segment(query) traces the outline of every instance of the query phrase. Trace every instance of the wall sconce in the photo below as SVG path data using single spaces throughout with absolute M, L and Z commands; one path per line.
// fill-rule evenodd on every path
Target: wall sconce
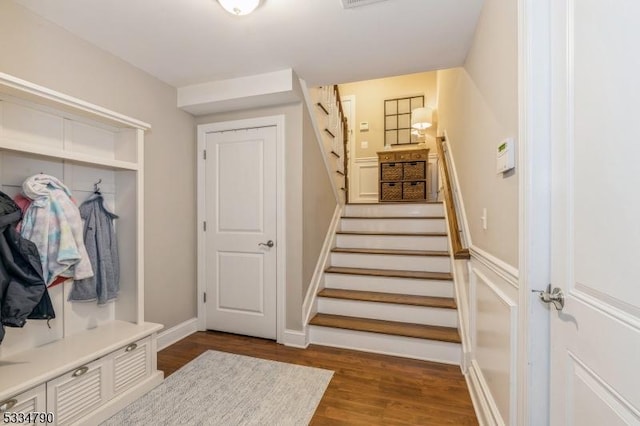
M 261 0 L 218 0 L 221 6 L 228 12 L 232 14 L 237 16 L 246 15 L 254 11 L 258 6 Z

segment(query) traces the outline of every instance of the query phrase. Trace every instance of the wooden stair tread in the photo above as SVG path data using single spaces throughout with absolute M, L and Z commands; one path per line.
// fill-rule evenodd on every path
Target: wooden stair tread
M 324 271 L 327 273 L 335 273 L 355 275 L 362 275 L 386 277 L 419 279 L 436 280 L 452 280 L 452 275 L 449 273 L 422 271 L 415 271 L 393 270 L 379 269 L 359 268 L 343 267 L 331 266 Z
M 404 232 L 406 233 L 398 232 L 393 232 L 371 231 L 337 231 L 336 234 L 349 235 L 374 235 L 385 236 L 407 236 L 440 237 L 445 237 L 448 235 L 446 233 L 432 232 Z
M 406 219 L 413 220 L 443 220 L 446 218 L 443 216 L 342 216 L 342 219 L 353 219 L 358 220 L 362 219 L 366 220 L 377 219 L 384 219 L 384 220 L 388 219 L 397 220 L 402 219 L 402 220 Z
M 449 253 L 445 251 L 417 250 L 383 249 L 352 248 L 342 248 L 336 247 L 330 251 L 337 253 L 371 254 L 382 255 L 395 255 L 418 256 L 433 256 L 448 257 Z
M 408 305 L 426 307 L 450 309 L 456 309 L 457 307 L 454 298 L 422 296 L 388 293 L 350 290 L 325 288 L 317 294 L 319 297 L 323 297 L 339 299 L 396 304 Z
M 329 327 L 384 334 L 449 342 L 456 343 L 462 343 L 459 334 L 456 328 L 389 321 L 360 318 L 337 315 L 324 314 L 318 313 L 311 319 L 310 325 Z

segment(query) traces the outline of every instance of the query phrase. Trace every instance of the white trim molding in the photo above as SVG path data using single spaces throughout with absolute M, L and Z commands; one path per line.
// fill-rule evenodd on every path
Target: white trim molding
M 519 287 L 519 270 L 476 246 L 471 246 L 469 249 L 471 257 L 479 262 L 494 272 L 508 283 L 515 288 Z
M 518 144 L 517 148 L 518 164 L 519 260 L 519 372 L 518 376 L 519 398 L 517 424 L 549 424 L 550 319 L 548 308 L 532 298 L 531 289 L 544 289 L 550 281 L 551 260 L 549 255 L 551 228 L 551 196 L 550 187 L 551 165 L 551 37 L 552 5 L 555 0 L 518 0 Z
M 39 104 L 50 107 L 54 107 L 60 110 L 83 116 L 89 115 L 95 119 L 102 120 L 108 124 L 113 125 L 115 124 L 120 126 L 124 125 L 143 130 L 148 130 L 151 128 L 150 124 L 126 116 L 121 114 L 82 100 L 64 94 L 10 75 L 0 72 L 0 87 L 4 87 L 1 92 L 27 99 L 31 97 L 37 98 Z
M 276 318 L 277 326 L 277 343 L 283 343 L 285 329 L 286 301 L 286 236 L 287 222 L 286 218 L 285 147 L 285 115 L 274 115 L 247 119 L 208 123 L 197 126 L 197 269 L 197 298 L 198 330 L 206 330 L 206 308 L 203 295 L 206 291 L 205 234 L 202 225 L 205 221 L 206 209 L 205 163 L 203 152 L 206 146 L 206 133 L 271 126 L 276 126 L 276 207 L 277 211 L 276 215 L 277 243 L 275 247 L 276 253 L 276 276 L 277 298 Z
M 157 341 L 157 350 L 159 351 L 181 340 L 198 331 L 198 318 L 196 317 L 183 322 L 163 331 L 158 334 Z
M 475 287 L 477 287 L 479 282 L 485 285 L 502 304 L 507 308 L 509 317 L 509 377 L 508 404 L 508 425 L 516 424 L 517 415 L 518 397 L 517 379 L 518 369 L 518 307 L 517 302 L 510 297 L 495 283 L 479 270 L 476 268 L 472 268 L 472 273 L 477 279 L 473 281 Z M 489 413 L 483 413 L 483 417 L 495 420 L 495 424 L 505 424 L 504 418 L 501 415 L 490 387 L 484 377 L 476 352 L 474 358 L 471 363 L 473 367 L 473 373 L 478 380 L 474 385 L 479 385 L 480 389 L 473 390 L 477 395 L 481 395 L 485 402 L 480 404 L 481 409 L 489 408 Z M 474 294 L 477 295 L 477 289 L 474 289 Z M 474 321 L 478 321 L 477 315 Z
M 351 183 L 352 191 L 350 195 L 352 203 L 378 202 L 378 191 L 372 192 L 363 192 L 364 183 L 362 178 L 361 171 L 365 169 L 375 169 L 373 187 L 377 189 L 378 185 L 378 167 L 378 157 L 363 157 L 353 159 L 353 166 L 351 170 L 349 178 Z M 367 186 L 372 185 L 369 181 Z
M 472 360 L 469 370 L 469 373 L 465 376 L 479 424 L 482 426 L 490 426 L 497 425 L 504 426 L 505 424 L 501 417 L 498 409 L 493 399 L 489 388 L 479 366 L 475 360 Z
M 309 322 L 311 317 L 315 312 L 315 306 L 316 296 L 319 290 L 323 288 L 321 286 L 323 282 L 324 272 L 329 263 L 331 250 L 335 244 L 335 235 L 341 219 L 343 208 L 342 204 L 337 204 L 332 220 L 328 228 L 314 272 L 303 303 L 303 324 L 306 326 Z
M 283 336 L 284 337 L 281 343 L 285 345 L 285 346 L 306 349 L 309 344 L 308 332 L 306 326 L 304 331 L 299 331 L 295 330 L 285 329 Z

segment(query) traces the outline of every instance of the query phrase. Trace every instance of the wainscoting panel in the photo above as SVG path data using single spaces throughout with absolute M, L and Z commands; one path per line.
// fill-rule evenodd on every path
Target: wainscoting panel
M 359 203 L 374 202 L 378 202 L 378 161 L 377 157 L 364 157 L 355 159 L 350 177 L 351 186 L 350 191 L 351 202 Z
M 517 291 L 510 280 L 504 279 L 511 274 L 504 271 L 498 273 L 502 265 L 492 264 L 488 266 L 486 257 L 480 260 L 472 255 L 471 266 L 470 289 L 472 307 L 471 311 L 473 327 L 472 331 L 473 351 L 472 373 L 475 377 L 471 384 L 480 388 L 471 391 L 481 400 L 480 408 L 489 411 L 481 414 L 483 418 L 490 419 L 490 423 L 501 424 L 515 424 L 517 411 L 517 368 L 518 318 Z

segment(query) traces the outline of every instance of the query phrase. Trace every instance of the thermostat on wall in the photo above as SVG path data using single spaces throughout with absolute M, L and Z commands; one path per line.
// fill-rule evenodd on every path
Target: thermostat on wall
M 365 121 L 359 123 L 359 130 L 362 131 L 368 131 L 369 129 L 369 123 Z
M 508 138 L 503 140 L 498 144 L 497 149 L 497 174 L 503 173 L 512 169 L 515 167 L 514 138 Z

